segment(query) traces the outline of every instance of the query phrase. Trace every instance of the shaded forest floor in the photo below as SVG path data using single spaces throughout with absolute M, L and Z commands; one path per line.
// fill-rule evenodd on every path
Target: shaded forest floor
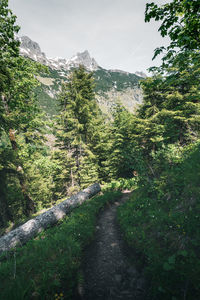
M 133 254 L 123 239 L 116 220 L 117 207 L 131 196 L 129 192 L 124 194 L 121 198 L 108 206 L 100 213 L 96 227 L 96 232 L 95 239 L 90 246 L 86 248 L 82 267 L 84 275 L 84 281 L 83 285 L 80 289 L 81 298 L 85 300 L 99 300 L 130 299 L 141 300 L 145 298 L 145 288 L 146 284 L 141 271 L 139 272 L 133 264 L 131 258 Z

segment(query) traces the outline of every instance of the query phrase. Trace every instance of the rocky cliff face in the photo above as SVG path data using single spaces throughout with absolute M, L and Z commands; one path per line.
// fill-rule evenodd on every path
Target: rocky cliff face
M 26 57 L 32 58 L 31 59 L 39 62 L 46 65 L 48 64 L 48 60 L 46 57 L 45 53 L 42 52 L 40 48 L 39 44 L 33 41 L 28 37 L 27 36 L 23 36 L 19 38 L 20 44 L 21 42 L 20 49 L 20 54 Z
M 83 52 L 79 52 L 70 59 L 60 58 L 47 58 L 45 54 L 41 50 L 40 46 L 28 37 L 24 36 L 19 38 L 21 43 L 20 50 L 21 55 L 28 57 L 49 67 L 50 74 L 47 78 L 42 75 L 37 79 L 41 82 L 41 86 L 38 90 L 38 97 L 41 104 L 46 111 L 51 115 L 56 113 L 56 96 L 60 89 L 61 83 L 62 81 L 67 79 L 70 69 L 78 67 L 81 64 L 85 66 L 88 71 L 93 71 L 96 84 L 96 96 L 97 102 L 103 113 L 110 115 L 115 105 L 119 103 L 126 107 L 130 112 L 134 112 L 138 106 L 138 105 L 142 103 L 142 92 L 139 86 L 139 81 L 146 76 L 143 72 L 130 73 L 120 70 L 107 70 L 100 67 L 93 57 L 92 58 L 87 50 Z
M 111 112 L 112 114 L 113 108 L 117 105 L 115 104 L 120 104 L 124 106 L 127 110 L 133 113 L 134 113 L 139 105 L 142 104 L 143 96 L 140 87 L 136 87 L 132 89 L 128 88 L 122 91 L 118 91 L 114 89 L 111 90 L 106 92 L 102 95 L 98 95 L 96 96 L 97 102 L 102 112 L 106 115 L 110 116 Z
M 144 72 L 140 71 L 136 71 L 135 73 L 138 77 L 139 76 L 143 78 L 147 78 L 147 76 Z
M 85 66 L 88 70 L 96 71 L 99 67 L 97 63 L 94 58 L 91 58 L 89 53 L 86 49 L 85 51 L 81 53 L 79 52 L 68 61 L 67 64 L 69 69 L 73 67 L 77 67 L 81 64 Z
M 32 59 L 48 66 L 52 69 L 59 70 L 69 71 L 71 68 L 75 68 L 79 66 L 80 64 L 84 65 L 87 69 L 93 71 L 98 69 L 98 65 L 94 58 L 92 58 L 87 50 L 83 52 L 79 52 L 70 59 L 60 58 L 59 57 L 53 58 L 47 58 L 45 54 L 41 50 L 39 44 L 33 41 L 28 37 L 27 36 L 23 36 L 19 38 L 19 39 L 21 43 L 20 48 L 20 52 L 22 56 L 28 57 Z

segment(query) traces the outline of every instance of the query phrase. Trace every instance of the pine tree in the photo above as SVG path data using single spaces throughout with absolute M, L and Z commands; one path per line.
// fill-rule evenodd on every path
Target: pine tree
M 0 204 L 3 209 L 1 210 L 2 224 L 7 220 L 14 220 L 16 216 L 23 215 L 28 215 L 35 210 L 35 204 L 28 190 L 28 183 L 26 163 L 30 158 L 30 154 L 36 146 L 41 138 L 41 134 L 39 129 L 41 124 L 41 119 L 38 118 L 38 109 L 35 96 L 33 90 L 38 84 L 36 76 L 42 67 L 28 59 L 19 56 L 19 41 L 16 40 L 15 35 L 18 31 L 19 27 L 15 25 L 16 18 L 8 7 L 8 1 L 4 0 L 0 2 L 0 155 L 0 186 L 2 191 Z M 43 143 L 40 141 L 40 145 Z
M 95 99 L 93 74 L 87 72 L 83 66 L 79 66 L 79 68 L 72 71 L 67 82 L 62 86 L 62 90 L 59 96 L 59 100 L 61 111 L 58 119 L 57 140 L 60 149 L 57 154 L 57 158 L 59 155 L 63 165 L 65 165 L 67 169 L 63 170 L 64 173 L 67 173 L 65 179 L 63 177 L 63 184 L 65 185 L 67 193 L 77 187 L 85 187 L 91 182 L 97 181 L 98 176 L 95 156 L 92 152 L 89 147 L 94 130 L 93 125 L 94 125 L 93 121 L 98 115 L 98 111 Z
M 159 177 L 162 169 L 165 168 L 165 158 L 160 156 L 165 156 L 172 146 L 178 149 L 198 140 L 199 136 L 200 122 L 199 81 L 200 68 L 199 59 L 199 19 L 196 13 L 200 10 L 197 1 L 188 1 L 174 0 L 161 6 L 154 3 L 147 4 L 145 16 L 145 21 L 149 21 L 153 18 L 162 22 L 159 29 L 162 36 L 169 35 L 171 42 L 167 48 L 161 47 L 156 49 L 154 57 L 166 50 L 161 67 L 149 69 L 155 74 L 141 83 L 143 89 L 144 97 L 143 105 L 139 108 L 135 123 L 135 132 L 133 136 L 142 156 L 146 166 L 143 173 L 150 177 Z
M 133 176 L 134 166 L 133 162 L 134 152 L 134 141 L 132 138 L 132 129 L 133 115 L 127 111 L 124 107 L 118 105 L 115 109 L 113 115 L 114 119 L 111 125 L 110 132 L 110 138 L 111 144 L 108 153 L 106 165 L 109 171 L 110 179 L 115 178 L 115 179 L 120 178 L 129 178 Z

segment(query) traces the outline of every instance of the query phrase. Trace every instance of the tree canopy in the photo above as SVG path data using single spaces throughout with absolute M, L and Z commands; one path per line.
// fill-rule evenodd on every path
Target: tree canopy
M 163 52 L 163 63 L 171 63 L 178 53 L 179 59 L 182 58 L 181 60 L 182 64 L 186 58 L 188 59 L 192 57 L 195 61 L 199 59 L 200 43 L 200 10 L 199 1 L 197 0 L 189 1 L 191 0 L 174 0 L 170 2 L 160 6 L 153 2 L 146 5 L 145 17 L 145 21 L 148 22 L 152 19 L 162 22 L 159 28 L 160 35 L 164 37 L 168 36 L 171 41 L 168 47 L 160 47 L 156 49 L 154 54 L 154 58 L 159 54 Z

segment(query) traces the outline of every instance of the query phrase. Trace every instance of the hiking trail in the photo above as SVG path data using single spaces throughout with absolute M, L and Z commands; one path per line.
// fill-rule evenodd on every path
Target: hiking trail
M 130 250 L 123 239 L 116 220 L 116 215 L 117 207 L 124 202 L 130 197 L 130 192 L 125 192 L 121 198 L 108 206 L 100 213 L 96 226 L 96 232 L 94 241 L 86 249 L 82 267 L 84 276 L 84 282 L 83 287 L 79 288 L 79 294 L 81 295 L 81 299 L 88 300 L 115 300 L 119 299 L 128 300 L 128 299 L 141 300 L 145 299 L 145 283 L 144 276 L 136 270 L 135 266 L 131 265 L 127 254 Z

